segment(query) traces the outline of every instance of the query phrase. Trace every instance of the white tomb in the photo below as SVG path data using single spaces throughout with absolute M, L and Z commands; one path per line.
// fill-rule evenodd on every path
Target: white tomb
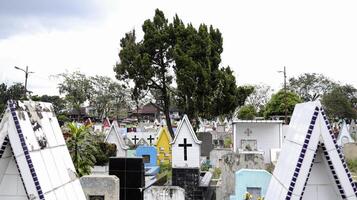
M 283 121 L 279 120 L 234 120 L 233 123 L 233 150 L 238 153 L 245 154 L 250 154 L 254 153 L 263 155 L 265 163 L 269 163 L 274 162 L 279 150 L 282 146 L 283 140 L 283 124 L 282 126 Z
M 356 200 L 356 188 L 354 184 L 341 151 L 332 132 L 331 127 L 321 106 L 320 101 L 297 104 L 293 113 L 286 138 L 283 145 L 282 149 L 265 197 L 266 200 L 352 200 Z
M 172 168 L 200 168 L 200 155 L 201 153 L 200 146 L 202 142 L 198 140 L 198 139 L 186 114 L 184 116 L 179 125 L 176 131 L 175 139 L 171 142 L 172 148 Z
M 20 102 L 10 101 L 0 125 L 0 200 L 25 200 L 25 199 L 38 200 L 48 199 L 53 200 L 84 200 L 86 199 L 78 178 L 64 139 L 60 128 L 52 107 L 51 103 L 34 102 L 30 101 Z
M 155 143 L 158 132 L 157 131 L 155 132 L 128 132 L 126 136 L 128 140 L 130 140 L 129 144 L 130 143 L 134 145 L 134 146 L 143 145 L 153 146 Z
M 116 153 L 116 157 L 126 157 L 127 153 L 127 151 L 129 148 L 126 144 L 123 137 L 122 133 L 119 131 L 119 127 L 116 121 L 113 121 L 113 122 L 109 131 L 105 139 L 105 142 L 111 143 L 116 145 L 117 150 Z
M 356 140 L 357 136 L 357 127 L 354 119 L 353 119 L 350 124 L 349 128 L 349 132 L 353 139 L 354 137 Z
M 345 145 L 343 144 L 351 143 L 355 142 L 354 141 L 351 136 L 348 130 L 347 125 L 345 121 L 343 121 L 342 126 L 340 130 L 340 132 L 337 139 L 337 144 L 342 147 Z

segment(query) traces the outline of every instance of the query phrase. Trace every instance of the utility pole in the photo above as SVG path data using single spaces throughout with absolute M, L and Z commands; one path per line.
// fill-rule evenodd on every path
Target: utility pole
M 283 73 L 284 79 L 284 99 L 285 119 L 284 118 L 285 124 L 288 124 L 288 118 L 287 114 L 288 116 L 287 100 L 287 88 L 286 79 L 287 77 L 286 72 L 286 68 L 284 65 L 284 70 L 282 71 L 278 71 L 279 73 Z
M 25 95 L 24 93 L 26 99 L 26 95 L 28 91 L 27 90 L 27 85 L 28 75 L 31 73 L 35 73 L 33 72 L 29 72 L 28 70 L 28 66 L 26 66 L 26 70 L 23 69 L 16 66 L 14 68 L 18 70 L 20 70 L 24 72 L 25 74 L 25 86 L 24 84 L 25 90 Z

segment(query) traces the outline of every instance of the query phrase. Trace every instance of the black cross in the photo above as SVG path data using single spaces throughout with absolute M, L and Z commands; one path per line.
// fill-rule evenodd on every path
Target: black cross
M 152 145 L 152 140 L 154 140 L 154 138 L 152 136 L 151 134 L 149 138 L 146 139 L 150 141 L 150 145 Z
M 136 141 L 140 139 L 136 137 L 138 136 L 135 135 L 134 138 L 131 139 L 134 140 L 134 144 L 135 146 L 137 142 Z
M 250 134 L 252 134 L 252 132 L 248 127 L 246 131 L 245 130 L 245 135 L 246 133 L 249 138 Z
M 184 147 L 184 159 L 186 162 L 187 158 L 187 147 L 192 147 L 192 144 L 187 144 L 187 140 L 185 137 L 184 140 L 183 144 L 179 144 L 178 146 L 180 147 Z

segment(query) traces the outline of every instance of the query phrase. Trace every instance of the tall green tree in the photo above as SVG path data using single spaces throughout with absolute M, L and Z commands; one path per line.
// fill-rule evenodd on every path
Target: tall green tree
M 252 105 L 247 104 L 249 105 L 245 105 L 240 108 L 238 112 L 238 116 L 236 116 L 240 119 L 245 120 L 253 120 L 257 114 L 256 109 L 256 108 Z
M 292 115 L 294 108 L 297 103 L 301 103 L 302 101 L 299 96 L 295 93 L 290 91 L 286 91 L 286 95 L 284 91 L 285 90 L 281 90 L 277 93 L 272 95 L 272 96 L 270 100 L 267 104 L 265 108 L 265 112 L 264 114 L 266 118 L 276 115 L 285 115 L 285 106 L 287 109 L 287 113 L 288 115 Z
M 82 104 L 87 100 L 89 100 L 92 89 L 92 86 L 90 80 L 87 76 L 83 74 L 78 71 L 71 73 L 66 73 L 58 74 L 59 77 L 62 78 L 62 81 L 58 86 L 60 94 L 65 94 L 65 99 L 69 104 L 70 107 L 76 111 L 77 111 L 78 115 L 78 120 L 80 120 L 80 109 Z
M 355 97 L 356 94 L 351 91 L 353 91 L 357 90 L 352 87 L 348 85 L 346 86 L 340 86 L 336 87 L 331 91 L 322 96 L 322 103 L 327 114 L 331 120 L 346 119 L 355 119 L 357 116 L 357 112 L 356 105 L 353 105 L 353 101 L 355 100 L 356 96 Z
M 337 84 L 322 74 L 312 73 L 305 73 L 295 78 L 290 78 L 289 81 L 288 86 L 290 90 L 298 94 L 303 101 L 313 101 L 318 99 L 322 97 L 322 95 L 332 90 Z
M 4 83 L 0 84 L 0 115 L 3 113 L 6 106 L 8 100 L 20 100 L 24 98 L 25 87 L 24 87 L 22 83 L 15 83 L 9 87 Z

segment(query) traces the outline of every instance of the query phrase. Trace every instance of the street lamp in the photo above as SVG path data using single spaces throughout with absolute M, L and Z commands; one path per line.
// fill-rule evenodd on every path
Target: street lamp
M 29 72 L 28 70 L 28 66 L 26 66 L 26 70 L 23 69 L 16 66 L 14 66 L 15 69 L 23 71 L 25 74 L 25 97 L 26 99 L 27 87 L 27 83 L 28 75 L 31 73 L 35 73 L 33 72 Z
M 287 105 L 287 93 L 286 78 L 287 78 L 286 73 L 286 68 L 284 65 L 284 70 L 282 71 L 278 71 L 278 73 L 283 73 L 284 79 L 284 97 L 285 113 L 285 124 L 288 124 L 287 113 L 288 112 Z

